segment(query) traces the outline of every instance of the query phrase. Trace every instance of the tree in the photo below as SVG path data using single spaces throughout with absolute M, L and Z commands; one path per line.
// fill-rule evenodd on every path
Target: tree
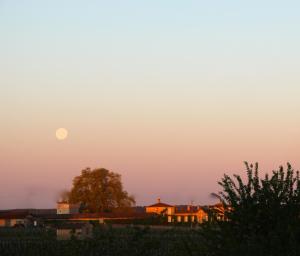
M 127 192 L 123 188 L 121 180 L 121 175 L 110 171 L 103 168 L 91 170 L 90 168 L 85 168 L 87 169 L 82 170 L 81 174 L 73 179 L 73 186 L 69 194 L 69 199 L 68 197 L 70 203 L 81 203 L 86 212 L 96 212 L 109 211 L 115 208 L 121 207 L 129 207 L 135 204 L 134 196 L 129 196 Z
M 300 249 L 299 245 L 300 239 L 300 187 L 299 172 L 295 172 L 288 162 L 286 170 L 281 166 L 270 175 L 266 174 L 263 179 L 259 177 L 258 164 L 252 165 L 245 162 L 247 174 L 247 181 L 243 182 L 242 178 L 238 175 L 234 175 L 233 178 L 225 174 L 219 184 L 224 189 L 215 195 L 222 201 L 225 211 L 225 215 L 229 222 L 218 222 L 219 238 L 218 244 L 223 245 L 223 249 L 224 255 L 239 255 L 243 252 L 247 251 L 251 255 L 300 255 Z

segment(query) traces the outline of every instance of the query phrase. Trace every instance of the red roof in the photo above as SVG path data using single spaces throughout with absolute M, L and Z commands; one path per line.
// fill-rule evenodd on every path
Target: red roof
M 44 215 L 43 218 L 48 219 L 97 219 L 101 218 L 108 219 L 129 219 L 138 218 L 142 219 L 143 218 L 147 218 L 152 216 L 152 214 L 146 213 L 123 213 L 105 212 L 102 212 L 98 213 L 87 213 L 67 214 L 58 214 Z
M 139 212 L 108 212 L 92 213 L 88 213 L 66 214 L 59 214 L 53 213 L 45 214 L 33 213 L 29 210 L 7 210 L 5 211 L 0 211 L 0 219 L 24 219 L 29 216 L 41 218 L 46 219 L 63 219 L 61 220 L 70 219 L 97 219 L 101 218 L 114 219 L 130 219 L 137 218 L 141 219 L 150 217 L 153 215 L 149 213 Z
M 173 206 L 163 203 L 158 203 L 154 204 L 146 207 L 173 207 Z
M 13 209 L 9 210 L 0 210 L 0 219 L 23 219 L 30 215 L 33 216 L 42 216 L 52 214 L 56 214 L 56 209 Z
M 26 217 L 30 215 L 31 214 L 27 211 L 8 211 L 6 212 L 1 212 L 0 215 L 0 219 L 25 219 Z
M 178 213 L 195 213 L 199 212 L 199 210 L 203 208 L 195 206 L 189 206 L 186 205 L 182 206 L 176 207 L 175 212 Z

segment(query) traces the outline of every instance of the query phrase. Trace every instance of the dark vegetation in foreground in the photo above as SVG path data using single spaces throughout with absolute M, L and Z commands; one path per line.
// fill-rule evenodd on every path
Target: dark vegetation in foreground
M 227 221 L 218 221 L 214 212 L 210 212 L 210 221 L 199 226 L 195 229 L 184 227 L 175 227 L 171 229 L 158 229 L 133 227 L 121 228 L 104 228 L 99 226 L 94 229 L 94 239 L 79 241 L 73 239 L 69 241 L 57 241 L 53 232 L 42 230 L 0 229 L 0 249 L 1 255 L 103 255 L 125 255 L 162 256 L 166 255 L 175 256 L 195 255 L 204 256 L 248 256 L 252 255 L 259 256 L 300 256 L 300 186 L 299 173 L 294 171 L 289 163 L 286 170 L 282 167 L 261 179 L 258 173 L 258 165 L 250 165 L 246 163 L 247 175 L 247 181 L 243 182 L 240 176 L 236 175 L 232 178 L 225 174 L 220 183 L 222 191 L 214 195 L 221 200 L 224 206 L 224 213 Z
M 221 200 L 225 208 L 225 215 L 228 219 L 228 222 L 216 222 L 217 230 L 209 232 L 210 236 L 206 236 L 206 241 L 214 241 L 222 251 L 216 251 L 216 255 L 300 255 L 300 186 L 299 171 L 295 172 L 289 163 L 286 170 L 282 166 L 277 170 L 273 171 L 270 175 L 266 174 L 263 178 L 259 178 L 258 164 L 250 165 L 246 162 L 247 178 L 247 182 L 243 182 L 240 176 L 236 175 L 232 178 L 225 174 L 223 178 L 219 183 L 223 190 L 216 195 Z
M 7 231 L 6 237 L 3 236 L 3 231 L 1 233 L 0 251 L 2 256 L 21 255 L 71 255 L 104 255 L 111 256 L 124 255 L 128 256 L 133 255 L 140 256 L 155 255 L 159 256 L 168 255 L 172 256 L 199 255 L 198 252 L 203 250 L 199 242 L 199 233 L 191 230 L 173 229 L 165 229 L 155 230 L 147 228 L 127 227 L 129 228 L 96 228 L 94 238 L 89 240 L 76 240 L 72 239 L 68 241 L 57 241 L 54 235 L 41 232 L 34 231 L 26 233 L 27 239 L 20 238 L 22 231 L 15 230 L 13 234 Z M 15 238 L 18 232 L 20 232 L 19 237 Z

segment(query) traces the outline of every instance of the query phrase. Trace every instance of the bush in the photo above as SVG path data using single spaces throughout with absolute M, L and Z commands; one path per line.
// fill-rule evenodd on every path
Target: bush
M 247 182 L 244 183 L 239 175 L 236 175 L 232 178 L 225 174 L 223 178 L 219 183 L 224 190 L 217 194 L 218 198 L 222 201 L 225 211 L 225 216 L 228 221 L 222 222 L 216 221 L 205 228 L 203 234 L 207 242 L 208 251 L 217 245 L 216 255 L 292 255 L 300 255 L 300 188 L 299 173 L 294 171 L 289 163 L 286 170 L 282 166 L 277 170 L 273 171 L 271 177 L 267 174 L 263 178 L 259 178 L 258 164 L 252 165 L 245 163 L 247 174 Z M 214 244 L 211 248 L 209 244 Z

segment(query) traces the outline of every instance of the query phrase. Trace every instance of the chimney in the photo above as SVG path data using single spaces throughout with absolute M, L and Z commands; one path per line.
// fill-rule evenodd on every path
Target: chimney
M 160 198 L 157 199 L 158 203 L 160 203 Z
M 192 210 L 193 202 L 192 200 L 191 203 L 191 204 L 187 206 L 187 211 L 190 212 Z

